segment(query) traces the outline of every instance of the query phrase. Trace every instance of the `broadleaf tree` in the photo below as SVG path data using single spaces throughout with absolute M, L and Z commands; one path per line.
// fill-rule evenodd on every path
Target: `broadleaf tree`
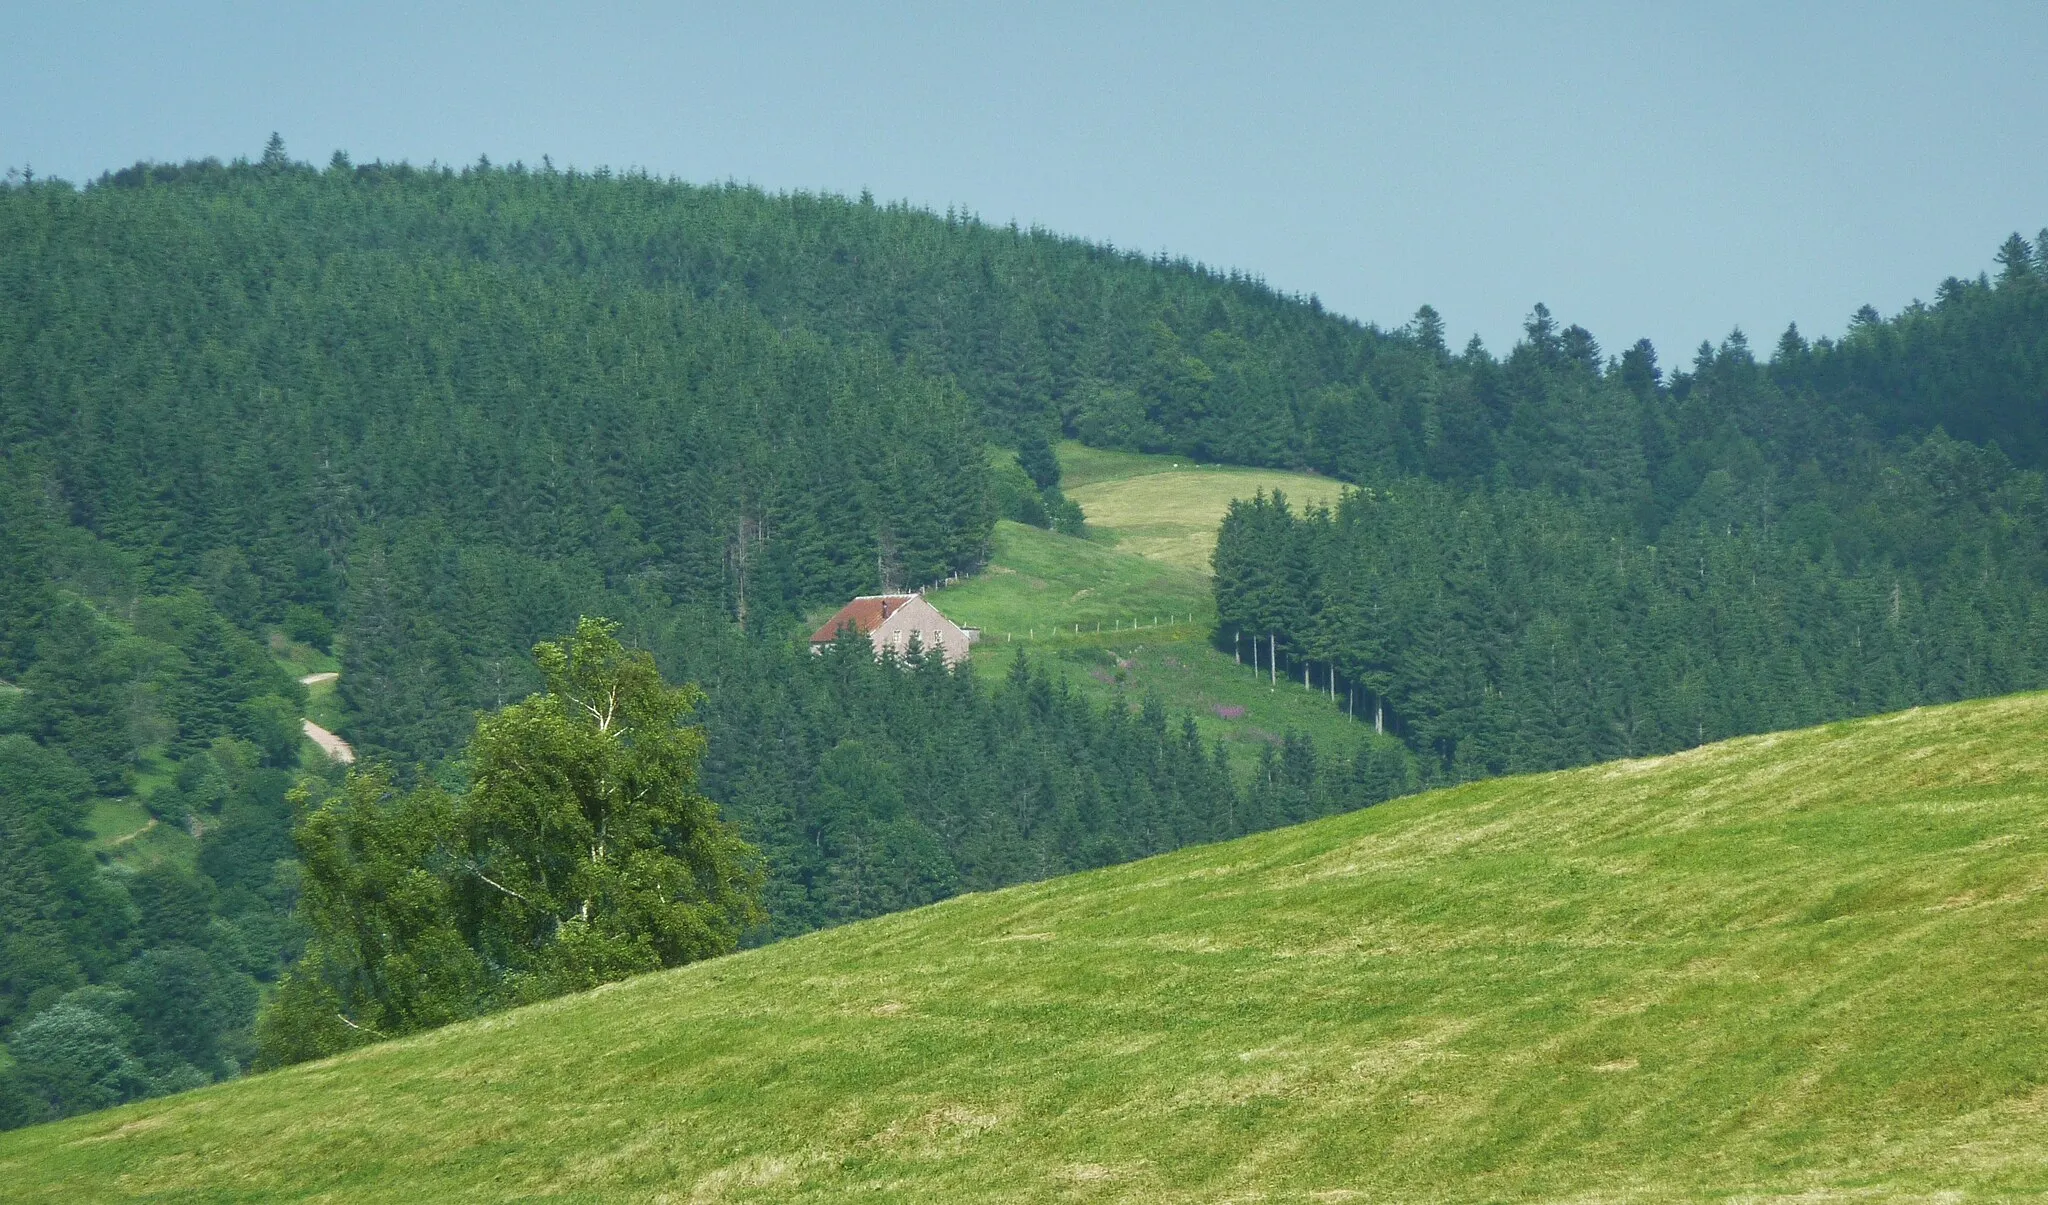
M 682 724 L 703 700 L 698 690 L 665 684 L 649 653 L 624 649 L 608 621 L 584 618 L 570 641 L 541 643 L 534 654 L 548 689 L 481 721 L 469 749 L 474 784 L 460 808 L 465 873 L 484 951 L 515 971 L 514 989 L 523 996 L 573 990 L 636 972 L 680 964 L 734 949 L 744 927 L 756 918 L 761 873 L 757 856 L 695 786 L 706 743 L 702 730 Z
M 624 649 L 609 621 L 584 618 L 570 639 L 537 645 L 534 656 L 548 689 L 481 719 L 468 749 L 469 788 L 456 794 L 431 781 L 401 792 L 388 769 L 373 766 L 351 773 L 335 796 L 315 804 L 302 791 L 297 839 L 304 867 L 301 914 L 312 935 L 306 955 L 281 985 L 258 1027 L 264 1063 L 278 1065 L 732 950 L 748 925 L 760 921 L 761 859 L 695 786 L 705 743 L 700 729 L 684 726 L 703 697 L 695 689 L 666 684 L 646 653 Z

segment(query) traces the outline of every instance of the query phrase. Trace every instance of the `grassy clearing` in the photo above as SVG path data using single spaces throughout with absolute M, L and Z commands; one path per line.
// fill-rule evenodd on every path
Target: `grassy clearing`
M 1055 452 L 1061 466 L 1063 489 L 1069 489 L 1171 470 L 1193 463 L 1172 457 L 1094 448 L 1079 442 L 1070 440 L 1055 444 Z
M 990 566 L 980 576 L 932 594 L 933 602 L 958 622 L 985 629 L 973 663 L 982 674 L 1005 673 L 1019 649 L 1028 649 L 1083 689 L 1104 698 L 1122 692 L 1134 701 L 1150 690 L 1173 711 L 1193 714 L 1207 739 L 1224 739 L 1242 766 L 1291 728 L 1309 734 L 1326 750 L 1348 755 L 1365 732 L 1322 696 L 1283 682 L 1275 686 L 1209 644 L 1216 622 L 1209 564 L 1216 528 L 1231 499 L 1278 487 L 1297 497 L 1334 501 L 1336 482 L 1306 475 L 1206 466 L 1168 457 L 1107 451 L 1069 442 L 1058 446 L 1066 492 L 1085 509 L 1093 538 L 1080 540 L 1013 523 L 998 523 Z
M 1104 532 L 1119 550 L 1208 575 L 1218 527 L 1232 500 L 1281 489 L 1298 505 L 1335 503 L 1343 485 L 1331 479 L 1298 473 L 1199 464 L 1174 458 L 1102 451 L 1067 442 L 1059 448 L 1066 494 L 1082 507 L 1091 527 Z
M 569 1200 L 1400 1200 L 2012 1197 L 2048 1190 L 2048 984 L 2048 695 L 1977 702 L 1730 742 L 1670 757 L 1470 785 L 1300 827 L 882 918 L 314 1064 L 0 1137 L 0 1179 L 11 1199 L 398 1200 L 555 1195 Z
M 138 797 L 131 797 L 95 800 L 87 816 L 87 826 L 92 836 L 86 848 L 109 861 L 138 870 L 160 862 L 169 862 L 188 869 L 195 863 L 198 844 L 191 835 L 175 824 L 165 824 L 152 817 Z
M 341 664 L 336 656 L 290 638 L 281 631 L 273 629 L 268 635 L 268 645 L 273 658 L 288 669 L 295 678 L 317 673 L 338 672 Z
M 1110 632 L 1175 621 L 1213 627 L 1214 601 L 1209 578 L 1204 574 L 1138 557 L 1122 550 L 1008 521 L 997 523 L 990 566 L 980 575 L 932 593 L 932 601 L 957 622 L 984 629 L 984 641 L 1003 641 L 1010 638 L 1045 640 L 1092 633 L 1098 625 Z
M 196 862 L 197 842 L 184 828 L 154 820 L 146 807 L 146 797 L 173 784 L 177 764 L 165 756 L 161 746 L 153 746 L 142 753 L 137 762 L 134 793 L 117 798 L 95 798 L 86 817 L 86 826 L 91 835 L 86 847 L 105 860 L 135 870 L 167 861 L 188 869 Z
M 292 639 L 274 628 L 267 639 L 274 660 L 297 678 L 335 674 L 341 669 L 337 653 L 323 652 L 312 646 Z M 303 717 L 331 732 L 337 732 L 343 727 L 344 715 L 336 679 L 327 677 L 323 680 L 305 684 L 308 697 Z M 328 765 L 329 758 L 308 738 L 301 744 L 300 767 L 316 773 Z
M 1023 649 L 1098 698 L 1122 692 L 1135 703 L 1148 691 L 1159 695 L 1170 711 L 1193 713 L 1206 739 L 1227 741 L 1241 766 L 1291 728 L 1310 734 L 1323 748 L 1348 755 L 1365 733 L 1321 696 L 1284 681 L 1275 687 L 1208 644 L 1215 620 L 1210 578 L 1191 570 L 1024 525 L 1006 522 L 997 525 L 992 563 L 982 575 L 932 593 L 932 601 L 956 621 L 985 630 L 972 662 L 983 675 L 1003 675 Z
M 91 846 L 96 849 L 106 849 L 132 841 L 146 828 L 151 818 L 146 808 L 137 797 L 125 797 L 118 799 L 101 798 L 94 801 L 86 819 L 86 826 L 92 835 Z
M 307 685 L 308 699 L 305 716 L 330 731 L 337 731 L 342 723 L 343 717 L 337 681 L 329 680 Z

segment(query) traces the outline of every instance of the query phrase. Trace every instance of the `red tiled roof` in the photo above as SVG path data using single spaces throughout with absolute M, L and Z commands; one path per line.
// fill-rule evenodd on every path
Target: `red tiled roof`
M 850 624 L 861 634 L 869 633 L 915 596 L 867 596 L 856 598 L 838 611 L 814 632 L 810 639 L 812 643 L 828 643 L 834 640 L 842 627 Z

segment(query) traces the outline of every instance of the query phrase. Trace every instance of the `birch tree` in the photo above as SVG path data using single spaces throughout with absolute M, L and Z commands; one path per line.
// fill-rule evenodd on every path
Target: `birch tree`
M 410 791 L 398 791 L 388 770 L 372 765 L 353 772 L 334 796 L 315 805 L 302 789 L 294 795 L 301 817 L 295 836 L 305 866 L 300 915 L 313 934 L 305 956 L 283 982 L 259 1024 L 263 1063 L 274 1066 L 732 950 L 746 926 L 760 920 L 760 858 L 695 785 L 706 742 L 700 728 L 685 726 L 703 695 L 663 682 L 648 653 L 623 648 L 610 621 L 584 618 L 571 638 L 535 647 L 546 690 L 480 720 L 467 752 L 471 786 L 458 795 L 430 782 Z
M 758 914 L 759 858 L 695 785 L 706 742 L 702 730 L 684 724 L 702 700 L 701 691 L 665 684 L 648 653 L 623 648 L 610 621 L 584 618 L 570 639 L 537 645 L 534 656 L 547 690 L 481 720 L 469 749 L 473 785 L 460 808 L 462 892 L 474 913 L 479 949 L 512 971 L 511 987 L 516 997 L 545 996 L 729 951 Z

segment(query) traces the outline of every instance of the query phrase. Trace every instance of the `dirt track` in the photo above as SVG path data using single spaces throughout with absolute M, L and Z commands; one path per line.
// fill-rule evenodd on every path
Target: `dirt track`
M 352 764 L 356 759 L 353 749 L 343 739 L 309 719 L 304 719 L 301 724 L 305 735 L 323 750 L 331 760 L 344 764 Z M 335 681 L 339 676 L 334 671 L 306 675 L 299 680 L 303 684 L 309 686 Z
M 340 737 L 307 719 L 302 721 L 302 726 L 306 736 L 315 742 L 332 760 L 345 764 L 352 764 L 355 760 L 355 755 L 351 747 Z

